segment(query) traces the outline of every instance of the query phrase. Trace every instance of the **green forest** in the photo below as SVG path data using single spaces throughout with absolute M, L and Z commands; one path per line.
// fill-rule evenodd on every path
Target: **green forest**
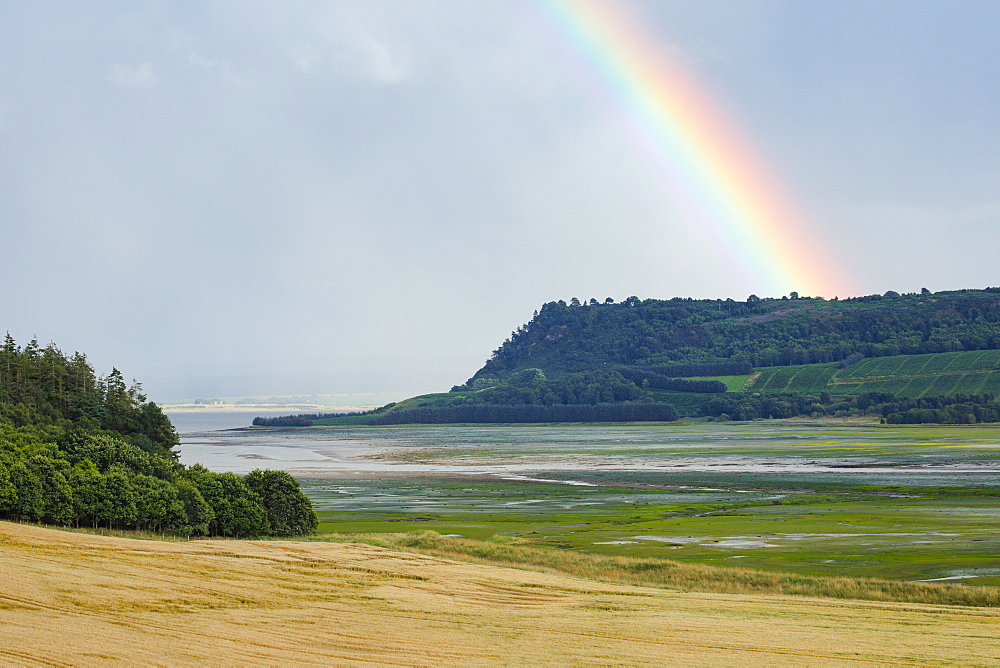
M 185 467 L 177 461 L 178 436 L 166 415 L 144 396 L 138 383 L 127 384 L 118 369 L 99 377 L 81 352 L 66 357 L 53 343 L 42 348 L 35 339 L 20 348 L 8 333 L 0 353 L 0 518 L 78 527 L 143 530 L 185 536 L 259 537 L 300 535 L 314 532 L 318 521 L 310 503 L 292 477 L 281 471 L 255 470 L 243 478 L 231 473 L 214 473 L 199 465 Z
M 1000 422 L 1000 287 L 940 292 L 885 293 L 840 300 L 792 294 L 779 298 L 695 300 L 691 298 L 566 301 L 547 302 L 508 337 L 472 377 L 447 393 L 420 396 L 368 412 L 255 419 L 258 426 L 467 422 L 560 422 L 582 415 L 581 421 L 666 421 L 670 415 L 728 420 L 869 415 L 893 423 L 920 422 L 961 423 Z M 590 406 L 589 412 L 571 407 Z
M 502 379 L 524 368 L 539 368 L 549 376 L 616 365 L 649 367 L 664 366 L 665 375 L 689 375 L 668 373 L 673 364 L 744 362 L 755 368 L 760 367 L 837 362 L 856 354 L 865 358 L 960 351 L 1000 349 L 1000 288 L 946 292 L 890 293 L 841 300 L 801 297 L 795 293 L 782 299 L 750 297 L 745 301 L 677 299 L 663 300 L 630 298 L 621 303 L 550 302 L 542 306 L 531 321 L 515 330 L 465 386 L 482 379 Z

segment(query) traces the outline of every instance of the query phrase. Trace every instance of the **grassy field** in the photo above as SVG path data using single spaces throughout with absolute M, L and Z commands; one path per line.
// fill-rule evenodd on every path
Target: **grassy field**
M 688 576 L 671 577 L 638 561 L 619 560 L 611 565 L 581 555 L 576 563 L 545 564 L 543 551 L 499 544 L 478 558 L 530 567 L 513 568 L 473 562 L 476 543 L 435 545 L 448 540 L 426 536 L 392 537 L 400 549 L 358 543 L 218 541 L 167 542 L 110 537 L 0 523 L 0 621 L 3 631 L 0 661 L 6 665 L 92 665 L 114 663 L 149 665 L 553 665 L 824 665 L 858 663 L 985 665 L 1000 663 L 1000 641 L 995 632 L 1000 616 L 997 609 L 930 604 L 820 599 L 782 594 L 689 592 L 690 580 L 719 579 L 691 567 L 673 567 Z M 724 576 L 751 591 L 782 591 L 811 585 L 793 578 L 760 578 L 734 571 Z M 596 568 L 598 577 L 615 570 L 638 584 L 600 583 L 586 573 Z M 897 584 L 895 591 L 946 591 L 960 587 Z M 867 592 L 894 585 L 868 583 Z
M 939 395 L 1000 393 L 1000 350 L 977 351 L 897 356 L 865 359 L 842 370 L 837 363 L 762 368 L 757 370 L 759 374 L 748 382 L 742 376 L 719 378 L 733 391 L 733 387 L 741 385 L 747 391 L 769 394 L 787 392 L 817 395 L 824 390 L 832 395 L 855 395 L 867 392 L 886 392 L 913 398 Z
M 749 374 L 745 375 L 707 377 L 709 376 L 696 377 L 692 377 L 691 380 L 717 380 L 726 384 L 726 392 L 741 392 L 745 391 L 751 379 L 755 378 L 757 374 Z

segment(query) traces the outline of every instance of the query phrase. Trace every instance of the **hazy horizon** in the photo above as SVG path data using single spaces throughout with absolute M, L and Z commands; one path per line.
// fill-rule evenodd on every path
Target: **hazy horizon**
M 8 2 L 0 38 L 0 215 L 8 254 L 1 268 L 0 326 L 22 344 L 33 338 L 86 353 L 100 374 L 117 367 L 157 401 L 233 396 L 444 391 L 470 377 L 509 334 L 545 302 L 565 299 L 777 296 L 809 288 L 771 276 L 767 262 L 747 260 L 740 237 L 687 215 L 663 176 L 672 157 L 653 141 L 632 90 L 618 89 L 600 66 L 614 63 L 615 49 L 577 41 L 551 10 L 596 6 L 590 0 L 451 3 L 440 0 L 346 0 L 281 4 L 224 1 L 189 4 L 88 2 Z M 998 286 L 995 251 L 1000 243 L 1000 51 L 998 2 L 745 0 L 738 2 L 624 0 L 604 5 L 640 28 L 630 35 L 648 47 L 643 58 L 673 62 L 711 98 L 802 214 L 798 231 L 816 241 L 816 257 L 796 257 L 796 245 L 771 259 L 823 263 L 832 269 L 831 296 Z

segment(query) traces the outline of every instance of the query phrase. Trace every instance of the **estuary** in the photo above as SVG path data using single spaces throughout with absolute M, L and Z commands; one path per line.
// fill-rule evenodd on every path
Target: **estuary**
M 913 580 L 953 579 L 972 584 L 1000 584 L 1000 435 L 995 427 L 888 426 L 859 423 L 699 423 L 660 425 L 425 425 L 352 428 L 185 430 L 184 419 L 175 420 L 182 435 L 181 462 L 203 464 L 212 470 L 245 473 L 255 468 L 285 469 L 297 477 L 322 518 L 320 530 L 351 533 L 432 530 L 445 535 L 484 539 L 499 534 L 541 545 L 593 553 L 667 557 L 671 559 L 814 574 L 868 576 Z

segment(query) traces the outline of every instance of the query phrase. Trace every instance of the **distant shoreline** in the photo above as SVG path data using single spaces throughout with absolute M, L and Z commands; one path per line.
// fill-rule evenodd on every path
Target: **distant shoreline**
M 265 411 L 269 412 L 284 411 L 288 413 L 303 412 L 319 413 L 341 411 L 360 411 L 369 410 L 379 407 L 375 405 L 331 405 L 309 404 L 262 404 L 220 403 L 204 404 L 182 403 L 180 404 L 161 404 L 160 407 L 164 412 L 181 413 L 243 412 L 250 413 Z

